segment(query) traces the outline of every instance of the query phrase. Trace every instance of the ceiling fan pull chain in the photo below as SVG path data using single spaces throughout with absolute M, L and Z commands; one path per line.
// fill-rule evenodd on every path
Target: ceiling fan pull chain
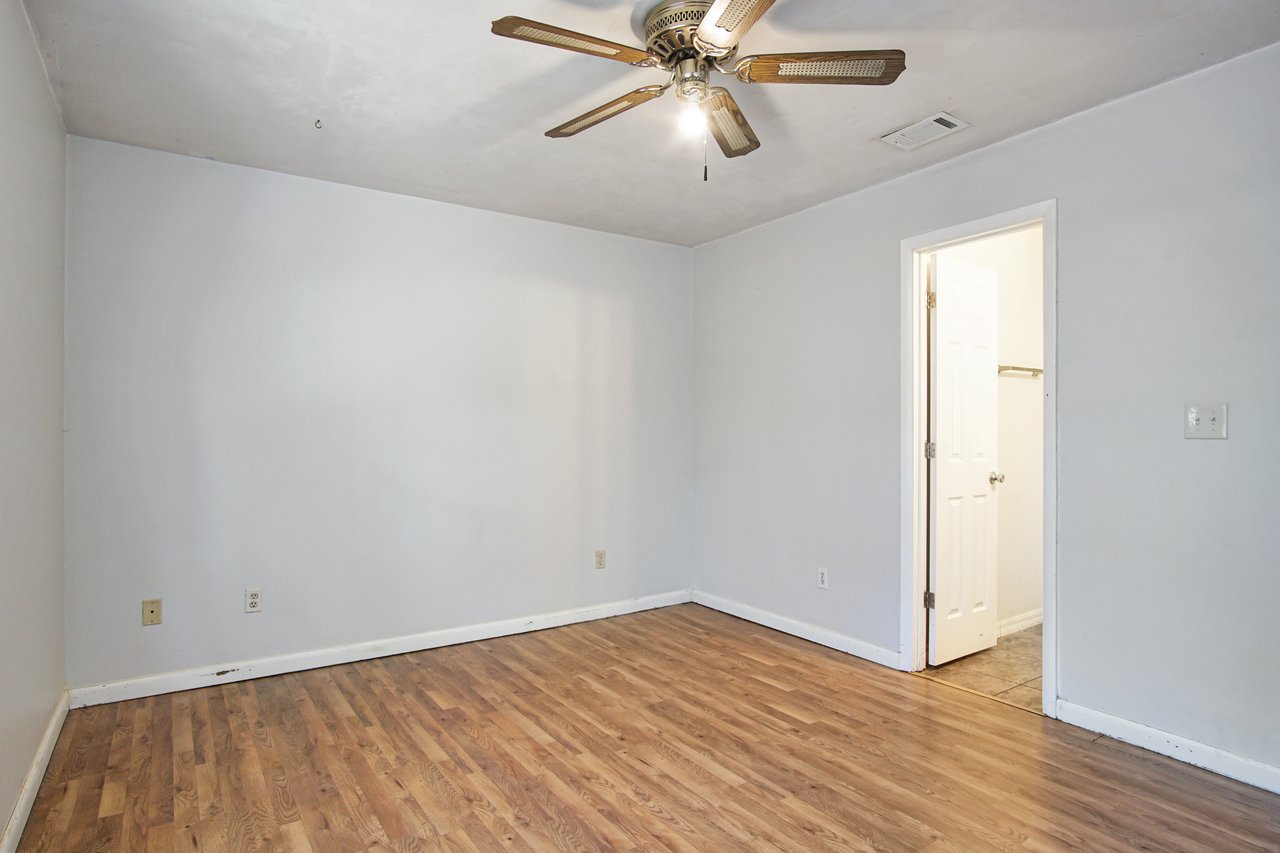
M 703 179 L 705 183 L 709 180 L 708 157 L 707 153 L 708 145 L 708 129 L 704 122 L 704 175 Z

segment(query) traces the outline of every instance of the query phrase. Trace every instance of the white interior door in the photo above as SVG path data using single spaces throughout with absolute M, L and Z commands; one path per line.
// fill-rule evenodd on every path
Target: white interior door
M 997 463 L 998 277 L 995 271 L 936 254 L 931 259 L 931 280 L 937 303 L 932 315 L 931 434 L 936 450 L 930 469 L 930 538 L 929 589 L 934 595 L 934 606 L 929 612 L 929 663 L 934 666 L 994 646 L 997 638 L 997 494 L 993 475 L 1000 470 Z

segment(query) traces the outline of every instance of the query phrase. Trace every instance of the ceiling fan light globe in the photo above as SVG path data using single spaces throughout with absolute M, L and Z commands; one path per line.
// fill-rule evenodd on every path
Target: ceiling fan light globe
M 706 118 L 701 103 L 690 100 L 681 111 L 679 119 L 679 127 L 683 135 L 693 138 L 702 136 L 706 128 Z

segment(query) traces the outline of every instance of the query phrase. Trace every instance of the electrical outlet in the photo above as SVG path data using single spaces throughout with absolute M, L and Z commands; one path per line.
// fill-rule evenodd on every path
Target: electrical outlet
M 606 550 L 595 550 L 595 568 L 598 570 L 604 570 L 606 567 Z
M 829 590 L 829 582 L 828 571 L 824 568 L 819 568 L 817 571 L 817 588 L 824 590 Z
M 257 613 L 262 611 L 262 590 L 259 588 L 247 588 L 245 591 L 245 613 Z
M 160 625 L 162 621 L 162 600 L 158 598 L 142 600 L 142 626 L 149 626 Z

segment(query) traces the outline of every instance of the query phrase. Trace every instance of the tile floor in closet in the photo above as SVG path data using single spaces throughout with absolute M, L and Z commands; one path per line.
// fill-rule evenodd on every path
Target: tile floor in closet
M 1038 625 L 1000 638 L 995 647 L 957 660 L 938 667 L 929 667 L 924 674 L 934 679 L 995 697 L 1028 710 L 1041 711 L 1042 641 L 1042 626 Z

